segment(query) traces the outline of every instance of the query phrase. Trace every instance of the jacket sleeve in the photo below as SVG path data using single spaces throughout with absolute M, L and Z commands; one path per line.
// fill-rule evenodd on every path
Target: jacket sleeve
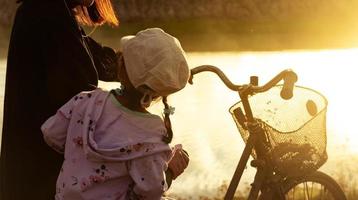
M 72 99 L 64 105 L 58 110 L 56 114 L 51 117 L 41 126 L 41 130 L 45 141 L 49 146 L 55 150 L 60 153 L 64 153 L 67 131 L 72 115 L 72 110 L 74 109 L 75 103 L 74 97 L 73 99 Z
M 95 63 L 96 69 L 98 73 L 99 79 L 103 81 L 118 81 L 117 75 L 118 73 L 118 69 L 117 60 L 118 58 L 116 53 L 113 49 L 109 47 L 103 46 L 91 38 L 87 36 L 87 42 L 90 50 L 92 54 L 93 59 Z
M 156 200 L 161 199 L 162 195 L 168 188 L 166 180 L 165 172 L 168 167 L 167 163 L 168 157 L 168 153 L 161 153 L 132 160 L 128 162 L 129 173 L 132 178 L 134 182 L 133 187 L 128 191 L 128 195 L 134 199 Z

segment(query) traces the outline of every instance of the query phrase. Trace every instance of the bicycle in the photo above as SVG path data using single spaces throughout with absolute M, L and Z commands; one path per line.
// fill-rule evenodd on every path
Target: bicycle
M 294 85 L 298 76 L 291 70 L 284 70 L 263 86 L 258 86 L 258 76 L 250 76 L 250 83 L 245 85 L 234 85 L 219 68 L 211 65 L 203 65 L 192 69 L 189 83 L 193 84 L 193 75 L 207 71 L 212 72 L 219 76 L 226 86 L 239 94 L 241 101 L 232 106 L 229 110 L 235 121 L 240 133 L 246 144 L 224 198 L 226 200 L 232 200 L 250 156 L 252 156 L 251 166 L 257 169 L 247 200 L 292 200 L 296 199 L 309 200 L 313 199 L 336 200 L 346 200 L 346 196 L 336 181 L 328 175 L 317 170 L 327 161 L 326 144 L 325 117 L 326 113 L 327 101 L 323 95 L 311 89 Z M 278 113 L 283 108 L 282 104 L 291 111 L 303 103 L 305 108 L 297 108 L 302 110 L 298 118 L 287 118 L 288 112 Z M 297 93 L 302 93 L 304 98 L 292 97 Z M 275 115 L 280 115 L 283 122 L 275 119 Z M 283 85 L 276 85 L 282 80 L 284 81 Z M 256 101 L 253 107 L 250 101 Z M 270 91 L 270 95 L 264 95 Z

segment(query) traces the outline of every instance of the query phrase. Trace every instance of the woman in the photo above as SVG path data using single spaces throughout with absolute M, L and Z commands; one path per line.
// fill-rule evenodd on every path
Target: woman
M 112 64 L 115 60 L 115 53 L 111 48 L 103 47 L 90 38 L 86 36 L 78 24 L 80 22 L 89 25 L 99 25 L 106 23 L 113 25 L 118 25 L 110 0 L 59 0 L 23 0 L 18 8 L 11 35 L 8 57 L 5 92 L 4 112 L 1 154 L 1 182 L 0 200 L 21 200 L 25 199 L 48 200 L 53 199 L 55 193 L 54 184 L 63 159 L 44 143 L 40 129 L 41 124 L 74 95 L 83 90 L 92 90 L 97 86 L 98 80 L 110 81 L 114 79 L 117 69 Z

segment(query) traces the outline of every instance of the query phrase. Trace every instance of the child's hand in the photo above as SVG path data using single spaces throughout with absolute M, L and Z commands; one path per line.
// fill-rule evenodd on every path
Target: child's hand
M 189 156 L 186 151 L 180 148 L 174 148 L 174 154 L 171 160 L 169 161 L 168 166 L 172 173 L 172 179 L 174 179 L 175 180 L 179 175 L 183 173 L 185 168 L 187 168 L 189 161 Z

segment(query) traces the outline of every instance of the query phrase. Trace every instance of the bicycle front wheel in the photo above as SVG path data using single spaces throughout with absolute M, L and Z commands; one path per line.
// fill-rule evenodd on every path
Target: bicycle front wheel
M 283 194 L 285 200 L 347 200 L 347 199 L 343 191 L 335 180 L 326 174 L 318 171 L 314 172 L 314 173 L 304 176 L 292 179 L 287 180 L 282 187 Z M 282 199 L 282 194 L 280 198 L 278 194 L 273 199 Z

